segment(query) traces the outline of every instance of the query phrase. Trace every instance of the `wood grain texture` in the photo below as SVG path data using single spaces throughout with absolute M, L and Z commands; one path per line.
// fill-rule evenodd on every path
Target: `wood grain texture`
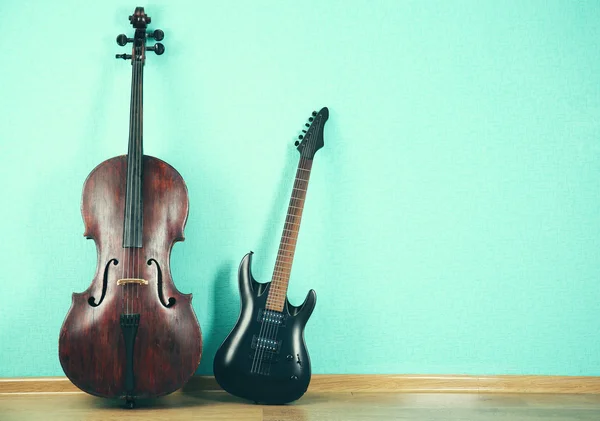
M 89 421 L 124 420 L 152 421 L 156 420 L 253 421 L 372 421 L 404 420 L 423 421 L 580 421 L 598 421 L 600 417 L 600 395 L 510 394 L 429 394 L 389 393 L 309 392 L 300 400 L 292 404 L 279 406 L 262 406 L 243 401 L 221 391 L 205 391 L 193 393 L 176 393 L 157 400 L 139 400 L 137 409 L 131 410 L 123 409 L 123 401 L 98 398 L 81 393 L 75 394 L 48 394 L 0 396 L 0 420 L 5 421 L 60 421 L 83 420 Z
M 81 209 L 85 226 L 85 236 L 96 241 L 98 257 L 96 274 L 89 288 L 82 293 L 74 293 L 71 307 L 62 326 L 59 341 L 59 358 L 66 375 L 82 390 L 95 395 L 107 397 L 118 397 L 126 394 L 124 376 L 126 364 L 124 339 L 120 325 L 120 315 L 125 314 L 139 314 L 139 326 L 133 350 L 133 370 L 135 378 L 134 397 L 157 397 L 174 391 L 182 387 L 198 368 L 202 346 L 200 328 L 191 304 L 192 294 L 182 294 L 176 288 L 171 277 L 170 254 L 174 242 L 183 240 L 183 231 L 188 215 L 188 202 L 187 189 L 181 175 L 164 161 L 144 155 L 143 184 L 143 248 L 123 248 L 123 239 L 127 161 L 124 155 L 104 161 L 91 172 L 84 185 Z M 119 278 L 141 278 L 148 281 L 148 285 L 116 285 Z
M 457 393 L 492 394 L 496 393 L 537 394 L 600 394 L 600 377 L 550 376 L 477 376 L 455 375 L 314 375 L 308 391 L 315 393 Z M 43 377 L 41 378 L 0 378 L 0 394 L 59 393 L 74 393 L 80 391 L 65 377 Z M 221 392 L 219 387 L 213 376 L 194 376 L 182 389 L 184 393 L 211 392 Z

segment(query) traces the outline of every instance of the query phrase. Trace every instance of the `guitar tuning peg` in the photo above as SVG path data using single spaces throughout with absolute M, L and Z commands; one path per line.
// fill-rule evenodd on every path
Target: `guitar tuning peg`
M 125 34 L 121 34 L 117 36 L 116 40 L 117 44 L 121 46 L 125 46 L 127 43 L 135 41 L 131 38 L 128 38 Z
M 164 45 L 160 43 L 156 43 L 155 45 L 151 47 L 147 47 L 146 50 L 150 51 L 154 51 L 157 55 L 161 55 L 164 53 L 165 49 Z
M 310 124 L 309 123 L 305 123 L 306 128 L 307 127 L 310 127 Z
M 295 141 L 295 146 L 297 146 L 301 143 L 299 141 Z
M 315 111 L 313 111 L 312 114 L 313 117 L 317 115 L 317 112 Z
M 312 117 L 311 116 L 308 120 L 310 121 L 308 122 L 311 122 L 315 119 Z
M 147 34 L 147 37 L 152 38 L 156 41 L 160 41 L 164 39 L 164 33 L 162 30 L 158 29 L 157 29 L 152 32 Z
M 303 133 L 307 133 L 307 131 L 306 130 L 302 130 Z
M 301 139 L 299 140 L 303 139 L 303 135 L 299 135 L 298 138 L 299 139 Z

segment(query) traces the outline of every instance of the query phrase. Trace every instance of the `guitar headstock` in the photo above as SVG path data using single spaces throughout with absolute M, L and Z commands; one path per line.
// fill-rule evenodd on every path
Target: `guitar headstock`
M 305 133 L 298 136 L 299 140 L 295 143 L 299 152 L 301 153 L 302 158 L 309 159 L 313 159 L 316 152 L 324 146 L 323 132 L 325 123 L 328 119 L 329 114 L 327 107 L 323 107 L 319 112 L 313 111 L 312 115 L 304 126 L 308 128 L 301 131 Z
M 157 29 L 151 32 L 147 32 L 147 26 L 151 23 L 151 18 L 145 12 L 143 7 L 136 7 L 134 13 L 129 16 L 129 20 L 135 31 L 134 38 L 129 38 L 124 34 L 120 34 L 117 38 L 117 42 L 120 46 L 124 46 L 128 43 L 133 43 L 131 54 L 117 54 L 115 58 L 121 58 L 125 60 L 130 59 L 133 61 L 141 61 L 144 65 L 146 56 L 145 51 L 154 51 L 157 55 L 161 55 L 165 52 L 164 44 L 157 42 L 154 46 L 146 47 L 146 42 L 147 38 L 152 38 L 156 41 L 160 41 L 164 38 L 164 31 Z

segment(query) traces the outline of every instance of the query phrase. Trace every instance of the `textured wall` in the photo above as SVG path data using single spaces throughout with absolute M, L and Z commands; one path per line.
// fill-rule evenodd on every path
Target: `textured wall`
M 214 352 L 235 321 L 239 306 L 235 276 L 240 258 L 253 249 L 256 278 L 269 281 L 298 156 L 291 144 L 311 111 L 325 105 L 331 109 L 324 147 L 316 156 L 291 282 L 290 299 L 300 303 L 309 287 L 317 290 L 318 303 L 306 333 L 315 373 L 431 373 L 600 375 L 600 4 L 596 1 L 439 1 L 273 1 L 213 2 L 156 0 L 145 6 L 154 24 L 165 31 L 166 55 L 149 57 L 145 75 L 145 152 L 170 162 L 187 181 L 191 204 L 185 242 L 175 245 L 172 257 L 173 276 L 180 291 L 194 293 L 193 303 L 203 329 L 206 349 L 199 373 L 210 373 Z M 127 152 L 130 64 L 115 60 L 117 33 L 132 33 L 127 20 L 135 5 L 113 0 L 87 2 L 0 1 L 3 40 L 0 70 L 0 243 L 0 376 L 62 375 L 57 356 L 57 336 L 74 291 L 86 290 L 96 267 L 95 244 L 84 239 L 79 205 L 83 179 L 100 161 Z

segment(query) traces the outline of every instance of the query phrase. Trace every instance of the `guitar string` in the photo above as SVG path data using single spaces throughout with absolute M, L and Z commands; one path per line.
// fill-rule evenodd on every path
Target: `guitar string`
M 281 282 L 281 278 L 285 275 L 285 271 L 280 270 L 284 275 L 280 274 L 277 274 L 280 263 L 280 254 L 279 252 L 276 261 L 273 279 L 269 291 L 269 295 L 267 298 L 267 304 L 263 316 L 263 327 L 268 323 L 264 337 L 262 334 L 262 328 L 258 340 L 259 343 L 271 339 L 271 324 L 265 320 L 267 315 L 271 316 L 271 309 L 267 310 L 267 306 L 275 304 L 281 299 L 279 291 L 278 292 L 277 298 L 272 298 L 271 293 L 274 291 L 273 288 L 279 289 L 279 283 Z M 296 189 L 299 182 L 298 175 L 300 171 L 297 169 L 287 214 L 286 214 L 280 249 L 287 250 L 289 236 L 285 236 L 285 227 L 287 223 L 289 214 L 289 206 L 293 206 L 292 203 L 294 200 L 294 190 Z M 257 367 L 258 374 L 262 373 L 263 357 L 265 352 L 264 347 L 267 345 L 263 344 L 263 348 L 259 348 L 259 355 Z M 302 163 L 302 156 L 299 161 L 298 168 L 300 168 Z
M 257 337 L 256 350 L 254 354 L 253 363 L 251 367 L 251 372 L 258 372 L 260 375 L 260 370 L 262 367 L 262 363 L 261 361 L 263 353 L 261 347 L 261 343 L 265 337 L 262 335 L 265 330 L 265 326 L 267 323 L 266 319 L 268 314 L 271 310 L 268 308 L 272 301 L 274 301 L 269 299 L 274 280 L 275 281 L 279 257 L 279 252 L 275 264 L 274 275 L 269 288 L 269 296 L 268 294 L 262 318 L 261 328 Z M 286 244 L 287 240 L 283 236 L 279 248 L 282 249 L 282 246 Z M 295 177 L 292 193 L 298 180 Z M 286 221 L 288 217 L 286 213 Z
M 282 269 L 280 274 L 274 276 L 275 285 L 271 284 L 271 288 L 270 293 L 274 287 L 278 294 L 270 300 L 274 301 L 276 305 L 282 299 L 281 292 L 282 287 L 280 285 L 286 276 L 285 269 Z M 284 224 L 284 229 L 282 241 L 282 248 L 287 251 L 287 246 L 291 244 L 292 238 L 285 235 L 285 232 L 288 220 L 288 216 L 286 215 L 286 220 Z M 294 184 L 290 201 L 290 207 L 295 201 L 294 193 L 298 185 L 301 181 L 298 177 L 300 172 L 297 168 Z M 269 324 L 264 338 L 268 341 L 275 339 L 272 336 L 273 324 Z M 266 363 L 266 371 L 270 371 L 271 359 L 270 357 L 267 365 Z M 276 271 L 278 266 L 282 265 L 280 261 L 281 256 L 278 256 L 276 266 Z M 298 169 L 302 166 L 302 158 L 299 159 Z M 262 369 L 263 358 L 260 359 L 261 369 Z M 278 315 L 276 314 L 268 314 L 275 317 Z M 295 218 L 295 214 L 290 217 Z
M 297 244 L 298 239 L 299 235 L 299 226 L 301 221 L 303 210 L 304 203 L 306 198 L 306 194 L 310 177 L 310 170 L 308 173 L 306 180 L 302 179 L 305 183 L 304 193 L 301 194 L 303 203 L 297 216 L 298 229 L 296 231 L 296 238 L 292 241 L 295 241 L 294 248 L 294 252 Z M 271 339 L 274 343 L 277 340 L 279 327 L 283 324 L 283 319 L 285 316 L 285 311 L 282 313 L 280 323 L 275 325 L 275 331 Z M 289 264 L 287 280 L 286 291 L 283 298 L 285 307 L 285 301 L 287 298 L 287 287 L 289 284 L 289 278 L 291 275 L 291 270 L 293 263 L 294 256 L 293 254 L 291 260 Z M 298 175 L 303 174 L 304 165 L 307 161 L 306 159 L 301 159 L 298 171 Z M 314 144 L 312 143 L 313 139 L 317 139 L 315 135 L 307 147 L 313 148 Z M 270 363 L 267 367 L 267 375 L 270 375 L 271 366 Z
M 268 354 L 269 360 L 266 365 L 266 373 L 262 374 L 270 375 L 271 359 L 277 348 L 276 343 L 277 336 L 280 325 L 283 323 L 283 318 L 285 311 L 285 301 L 287 294 L 287 288 L 286 288 L 286 293 L 282 294 L 280 286 L 282 275 L 274 275 L 275 280 L 278 276 L 280 278 L 275 286 L 277 289 L 277 294 L 275 299 L 270 301 L 282 301 L 282 308 L 279 316 L 278 314 L 274 315 L 282 317 L 274 323 L 269 322 L 265 336 L 267 341 L 273 341 L 275 350 L 270 354 Z M 292 192 L 289 206 L 294 206 L 292 203 L 296 204 L 295 201 L 300 200 L 294 193 L 299 187 L 300 183 L 304 182 L 306 183 L 305 188 L 299 190 L 304 190 L 304 192 L 302 200 L 305 200 L 308 183 L 310 176 L 310 171 L 306 179 L 300 177 L 301 171 L 304 170 L 304 164 L 308 161 L 301 155 Z M 286 220 L 284 226 L 284 231 L 283 235 L 285 239 L 282 243 L 285 250 L 288 245 L 291 245 L 295 248 L 294 240 L 297 243 L 299 232 L 299 228 L 296 232 L 296 238 L 286 236 L 285 233 L 288 222 L 288 217 L 286 214 Z M 292 252 L 291 261 L 288 268 L 282 271 L 283 277 L 287 278 L 287 282 L 289 283 L 289 277 L 291 274 L 291 268 L 293 261 L 293 254 Z M 305 148 L 313 148 L 316 143 L 316 135 L 313 135 Z M 292 219 L 293 221 L 297 217 L 299 222 L 301 220 L 303 208 L 302 204 L 298 215 L 293 214 Z M 262 354 L 259 360 L 259 372 L 262 370 Z M 275 272 L 277 272 L 277 262 L 276 264 Z M 298 194 L 302 197 L 302 192 Z M 280 256 L 276 259 L 280 261 Z M 263 354 L 267 351 L 263 350 Z
M 285 302 L 287 295 L 287 287 L 286 292 L 280 297 L 284 302 L 284 307 L 278 323 L 276 323 L 274 328 L 274 332 L 268 332 L 268 336 L 272 341 L 276 343 L 278 335 L 278 331 L 281 324 L 283 324 L 283 320 L 285 316 Z M 290 263 L 287 278 L 289 284 L 289 278 L 291 274 L 291 268 L 293 260 L 293 255 Z M 267 371 L 266 375 L 270 375 L 271 364 L 267 364 Z M 298 171 L 296 172 L 301 173 L 300 169 L 303 165 L 304 162 L 301 160 Z M 297 242 L 298 237 L 299 233 L 299 229 L 296 232 L 296 237 L 293 241 Z M 297 216 L 298 220 L 300 220 L 302 215 L 300 210 L 300 215 Z M 308 183 L 308 179 L 306 179 L 306 186 Z M 297 218 L 294 216 L 294 220 Z M 310 172 L 309 175 L 310 178 Z
M 295 253 L 295 248 L 299 235 L 299 225 L 301 221 L 303 210 L 304 204 L 306 197 L 308 186 L 309 181 L 311 173 L 309 169 L 306 180 L 302 179 L 305 183 L 303 197 L 303 203 L 300 209 L 298 217 L 298 228 L 296 231 L 296 235 L 294 249 L 294 254 L 289 265 L 288 272 L 289 270 L 288 279 L 288 286 L 289 284 L 289 278 L 291 275 L 291 270 Z M 284 311 L 281 317 L 280 323 L 275 325 L 275 331 L 271 340 L 276 341 L 280 325 L 283 323 L 283 318 L 285 313 Z M 297 177 L 304 168 L 304 164 L 309 160 L 301 157 L 300 163 L 297 172 Z M 316 135 L 311 138 L 311 140 L 307 146 L 308 150 L 314 150 L 316 143 Z M 317 128 L 314 132 L 318 133 L 321 127 L 321 118 L 319 121 L 315 122 Z M 271 363 L 267 367 L 267 375 L 270 375 Z M 286 286 L 286 291 L 284 299 L 284 307 L 285 305 L 285 300 L 287 297 L 287 284 Z M 312 170 L 312 163 L 311 168 Z
M 266 338 L 266 333 L 265 329 L 268 329 L 267 323 L 267 316 L 270 316 L 271 311 L 268 307 L 273 304 L 273 299 L 269 298 L 272 290 L 273 284 L 276 280 L 277 275 L 276 275 L 279 257 L 279 252 L 276 260 L 273 279 L 269 288 L 269 294 L 267 297 L 265 308 L 263 311 L 263 319 L 258 337 L 257 338 L 257 351 L 255 352 L 256 366 L 254 369 L 257 373 L 261 374 L 262 364 L 262 360 L 264 353 L 264 346 L 261 346 L 261 342 Z M 287 244 L 287 238 L 283 236 L 280 245 L 280 249 L 284 249 Z M 292 196 L 290 199 L 290 203 L 293 199 L 293 192 L 298 180 L 296 175 L 292 192 Z M 285 218 L 287 222 L 289 211 Z M 254 367 L 254 360 L 253 365 Z

